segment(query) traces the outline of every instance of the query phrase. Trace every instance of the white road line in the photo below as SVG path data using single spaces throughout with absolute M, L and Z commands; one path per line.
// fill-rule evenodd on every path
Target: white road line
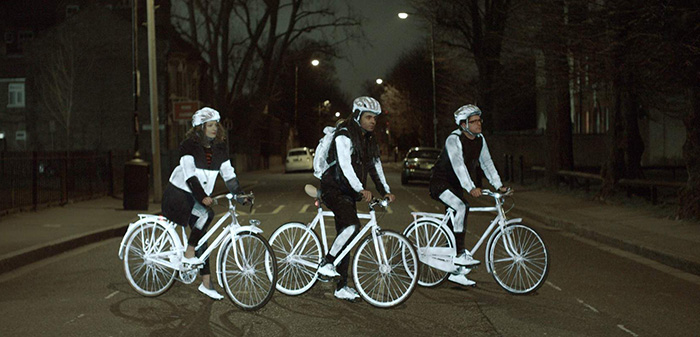
M 630 330 L 624 327 L 624 325 L 620 324 L 618 324 L 617 327 L 622 330 L 632 335 L 633 336 L 637 337 L 638 335 Z
M 599 313 L 599 311 L 595 308 L 590 305 L 587 304 L 580 299 L 577 299 L 578 302 L 588 308 L 596 313 Z
M 114 292 L 105 297 L 104 299 L 108 299 L 114 296 L 120 292 L 118 291 L 114 291 Z
M 309 204 L 304 204 L 300 211 L 298 212 L 301 213 L 305 213 L 307 210 L 311 205 Z
M 43 227 L 52 228 L 59 228 L 62 226 L 59 224 L 44 224 Z
M 84 317 L 85 315 L 86 314 L 81 314 L 76 317 L 77 318 L 71 319 L 72 320 L 66 322 L 65 324 L 69 324 L 75 321 L 80 318 Z
M 563 290 L 559 287 L 548 281 L 546 281 L 546 284 L 559 291 L 561 291 Z
M 285 206 L 286 205 L 281 205 L 279 206 L 274 210 L 273 211 L 271 214 L 276 214 L 280 212 L 282 208 L 283 209 Z
M 390 206 L 387 205 L 386 210 L 388 214 L 393 214 L 393 211 Z
M 408 207 L 412 212 L 420 212 L 420 210 L 419 210 L 414 206 L 409 204 Z

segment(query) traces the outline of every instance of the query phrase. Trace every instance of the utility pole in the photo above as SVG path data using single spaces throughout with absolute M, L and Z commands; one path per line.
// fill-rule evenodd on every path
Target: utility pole
M 157 74 L 156 62 L 155 29 L 154 0 L 147 0 L 147 20 L 148 42 L 149 66 L 149 83 L 151 119 L 151 131 L 153 172 L 154 182 L 154 202 L 159 203 L 162 197 L 162 191 L 160 153 L 160 145 L 159 126 Z

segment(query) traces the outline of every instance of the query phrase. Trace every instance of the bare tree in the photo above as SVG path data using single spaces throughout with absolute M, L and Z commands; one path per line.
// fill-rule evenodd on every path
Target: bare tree
M 43 41 L 47 41 L 48 45 L 44 45 L 34 49 L 32 57 L 38 67 L 34 81 L 39 97 L 39 101 L 44 109 L 49 112 L 50 116 L 57 121 L 64 131 L 66 149 L 70 150 L 71 144 L 72 119 L 75 105 L 75 92 L 79 67 L 84 69 L 88 66 L 81 57 L 81 49 L 76 38 L 72 36 L 70 30 L 60 29 L 52 32 Z
M 491 0 L 487 1 L 479 0 L 446 0 L 441 1 L 429 0 L 416 0 L 412 2 L 417 11 L 433 23 L 434 28 L 437 44 L 461 50 L 474 59 L 478 70 L 478 104 L 484 111 L 493 111 L 494 103 L 494 82 L 501 69 L 501 54 L 503 47 L 503 35 L 512 5 L 512 0 Z
M 315 37 L 333 42 L 318 45 L 329 47 L 318 53 L 332 53 L 335 45 L 360 37 L 360 19 L 348 9 L 343 11 L 339 5 L 329 0 L 318 1 L 300 0 L 268 0 L 264 1 L 244 0 L 227 0 L 215 1 L 193 0 L 179 2 L 173 5 L 173 22 L 177 31 L 202 54 L 212 75 L 215 100 L 215 105 L 222 109 L 229 109 L 235 120 L 246 120 L 242 125 L 255 125 L 257 118 L 267 107 L 273 94 L 279 74 L 278 70 L 292 45 L 302 37 Z M 238 130 L 237 134 L 246 134 L 253 128 L 248 127 Z M 241 106 L 240 101 L 247 101 L 248 108 Z M 242 110 L 248 110 L 245 115 Z

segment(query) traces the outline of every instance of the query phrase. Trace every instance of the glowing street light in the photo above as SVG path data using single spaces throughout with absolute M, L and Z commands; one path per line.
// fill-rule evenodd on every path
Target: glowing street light
M 335 112 L 335 117 L 338 118 L 340 117 L 340 112 Z
M 316 59 L 313 59 L 311 62 L 312 66 L 318 66 L 320 63 L 320 61 Z
M 383 81 L 381 78 L 377 78 L 379 79 L 376 79 L 376 83 L 379 85 L 380 85 L 384 82 Z
M 433 114 L 434 138 L 434 146 L 438 148 L 437 141 L 437 125 L 438 121 L 436 113 L 436 91 L 435 68 L 434 33 L 434 29 L 432 20 L 428 20 L 430 24 L 430 44 L 431 60 L 432 82 L 432 88 Z M 398 17 L 403 20 L 408 18 L 409 14 L 405 12 L 398 13 Z

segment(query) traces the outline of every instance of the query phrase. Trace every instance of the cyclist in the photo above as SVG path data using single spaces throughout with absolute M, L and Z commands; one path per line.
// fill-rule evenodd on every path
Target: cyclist
M 197 290 L 218 301 L 224 297 L 214 289 L 210 276 L 209 258 L 203 261 L 199 258 L 209 245 L 205 244 L 195 252 L 195 248 L 201 238 L 206 231 L 214 216 L 213 210 L 209 207 L 213 202 L 210 196 L 213 191 L 217 174 L 221 174 L 229 191 L 235 194 L 240 193 L 238 180 L 229 158 L 228 146 L 225 136 L 225 130 L 219 122 L 220 118 L 219 112 L 211 108 L 205 107 L 195 112 L 192 118 L 192 128 L 186 133 L 186 138 L 179 146 L 180 157 L 179 164 L 173 171 L 169 179 L 169 183 L 164 191 L 162 202 L 162 211 L 164 216 L 181 226 L 191 226 L 191 232 L 183 263 L 191 265 L 204 264 L 199 273 L 202 277 L 202 283 Z
M 395 200 L 395 196 L 391 193 L 383 172 L 379 151 L 374 132 L 377 116 L 381 114 L 381 108 L 379 102 L 371 97 L 363 96 L 356 98 L 353 102 L 353 111 L 349 119 L 339 121 L 334 137 L 328 152 L 328 162 L 333 163 L 323 174 L 321 178 L 321 198 L 328 207 L 334 214 L 337 235 L 328 253 L 321 262 L 318 271 L 319 277 L 322 279 L 339 278 L 334 294 L 336 298 L 352 301 L 359 299 L 359 295 L 354 288 L 347 286 L 348 270 L 350 259 L 350 254 L 346 255 L 340 263 L 337 272 L 333 263 L 337 255 L 353 239 L 361 225 L 357 215 L 356 202 L 360 200 L 368 201 L 372 200 L 372 194 L 366 187 L 366 179 L 368 172 L 380 193 L 391 202 Z
M 455 211 L 454 221 L 451 225 L 456 241 L 456 256 L 453 262 L 455 265 L 472 266 L 481 263 L 472 257 L 469 251 L 465 249 L 465 233 L 469 204 L 463 196 L 462 190 L 467 190 L 472 197 L 481 197 L 481 183 L 478 168 L 482 169 L 491 184 L 497 189 L 504 191 L 508 190 L 502 184 L 492 160 L 482 132 L 482 112 L 477 106 L 469 104 L 458 108 L 454 113 L 455 122 L 459 128 L 450 133 L 446 139 L 445 146 L 432 169 L 429 188 L 431 197 L 439 201 Z M 449 280 L 466 286 L 475 285 L 474 281 L 467 279 L 465 275 L 450 274 Z

